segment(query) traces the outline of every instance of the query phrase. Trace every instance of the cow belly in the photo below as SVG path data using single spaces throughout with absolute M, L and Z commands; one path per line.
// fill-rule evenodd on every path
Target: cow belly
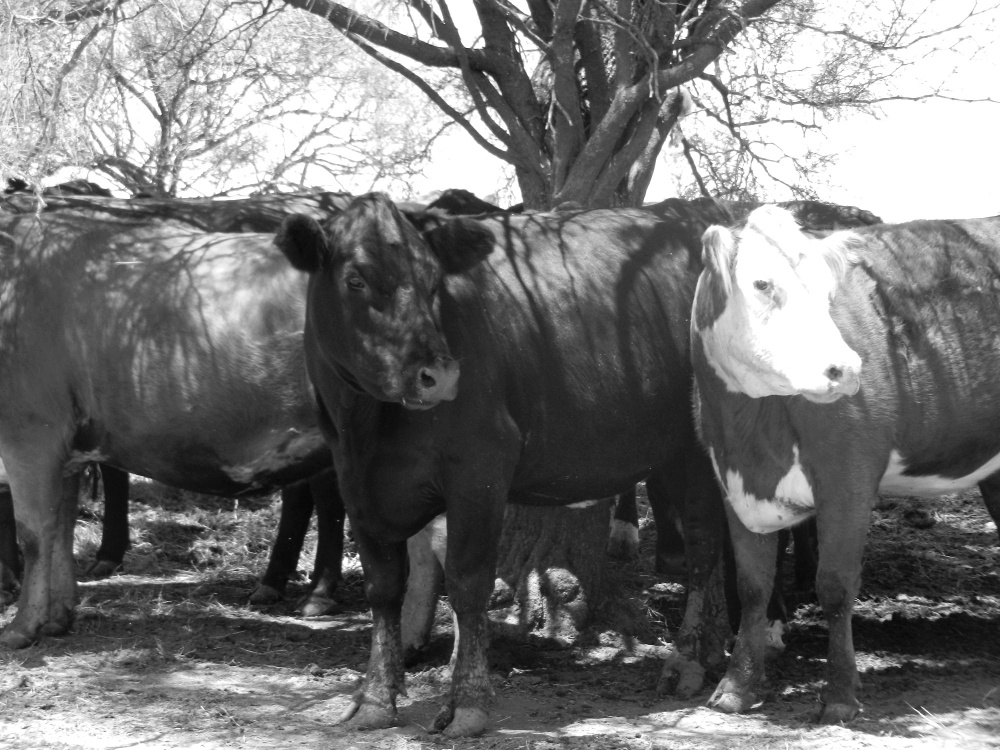
M 908 475 L 905 461 L 899 452 L 894 450 L 891 454 L 888 466 L 879 485 L 879 492 L 892 495 L 918 495 L 935 496 L 962 491 L 973 487 L 981 481 L 1000 470 L 1000 454 L 996 455 L 976 470 L 965 476 L 957 478 L 937 475 Z
M 241 443 L 231 439 L 212 441 L 210 434 L 179 435 L 174 433 L 123 437 L 117 435 L 96 451 L 74 454 L 70 463 L 71 470 L 86 462 L 97 460 L 109 463 L 129 472 L 175 487 L 204 493 L 225 495 L 268 490 L 308 476 L 330 465 L 330 458 L 326 443 L 318 429 L 284 429 L 263 434 L 247 435 Z
M 722 478 L 713 450 L 709 451 L 717 476 L 723 486 L 728 503 L 746 527 L 754 533 L 769 533 L 793 526 L 813 514 L 815 505 L 812 489 L 799 460 L 799 451 L 797 445 L 793 449 L 793 461 L 787 472 L 777 483 L 773 497 L 758 497 L 746 489 L 744 477 L 739 470 L 728 468 Z

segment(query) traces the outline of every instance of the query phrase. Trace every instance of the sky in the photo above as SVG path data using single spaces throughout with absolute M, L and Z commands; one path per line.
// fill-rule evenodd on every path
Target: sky
M 839 146 L 840 159 L 828 178 L 836 188 L 829 196 L 829 200 L 864 207 L 892 222 L 926 218 L 965 218 L 1000 214 L 1000 104 L 975 104 L 928 102 L 923 104 L 899 103 L 888 108 L 888 115 L 880 120 L 858 118 L 831 127 L 830 140 Z

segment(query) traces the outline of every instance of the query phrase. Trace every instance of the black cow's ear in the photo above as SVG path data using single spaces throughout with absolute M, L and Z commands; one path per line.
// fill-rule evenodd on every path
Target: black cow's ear
M 481 223 L 473 219 L 456 218 L 426 223 L 422 229 L 424 238 L 438 258 L 445 272 L 450 274 L 464 272 L 484 259 L 493 251 L 495 244 L 493 233 Z
M 275 236 L 274 242 L 297 270 L 314 273 L 324 266 L 328 254 L 328 250 L 325 233 L 319 223 L 313 218 L 303 214 L 296 214 L 285 218 Z

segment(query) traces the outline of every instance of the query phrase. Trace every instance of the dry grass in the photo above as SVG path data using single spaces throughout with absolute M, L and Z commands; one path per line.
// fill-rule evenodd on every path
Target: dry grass
M 173 489 L 133 476 L 129 514 L 131 547 L 126 554 L 124 570 L 131 575 L 164 577 L 193 571 L 216 580 L 240 580 L 259 577 L 266 566 L 280 512 L 280 494 L 237 500 Z M 81 521 L 77 524 L 75 548 L 77 558 L 88 563 L 93 559 L 101 541 L 101 524 L 103 517 L 103 497 L 83 496 L 81 503 Z M 310 571 L 316 548 L 316 533 L 314 523 L 307 536 L 300 559 L 300 570 Z

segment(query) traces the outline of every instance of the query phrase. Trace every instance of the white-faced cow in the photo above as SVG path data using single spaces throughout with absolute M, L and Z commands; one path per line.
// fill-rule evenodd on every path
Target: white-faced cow
M 996 378 L 1000 361 L 1000 218 L 958 221 L 926 221 L 864 228 L 816 239 L 801 232 L 789 213 L 771 207 L 755 210 L 739 232 L 715 226 L 704 235 L 705 270 L 700 278 L 692 315 L 692 352 L 696 381 L 695 408 L 700 431 L 727 499 L 726 507 L 739 573 L 742 619 L 728 671 L 709 702 L 725 712 L 746 711 L 759 700 L 764 670 L 764 611 L 772 584 L 776 532 L 815 515 L 820 542 L 816 590 L 829 625 L 827 681 L 821 695 L 823 722 L 849 721 L 859 709 L 851 620 L 870 515 L 879 491 L 904 495 L 949 493 L 986 481 L 1000 466 L 1000 395 Z
M 505 503 L 566 504 L 625 491 L 652 474 L 677 496 L 688 533 L 689 608 L 664 675 L 686 695 L 701 688 L 705 666 L 720 665 L 729 624 L 710 612 L 709 579 L 717 580 L 721 546 L 722 505 L 708 459 L 696 442 L 690 407 L 689 318 L 699 263 L 700 235 L 710 223 L 730 218 L 717 205 L 676 204 L 669 219 L 643 210 L 602 210 L 424 222 L 405 218 L 384 195 L 362 196 L 323 226 L 305 217 L 288 220 L 276 240 L 294 266 L 309 273 L 306 336 L 307 365 L 321 405 L 320 423 L 329 441 L 364 569 L 373 618 L 372 649 L 366 679 L 343 718 L 358 727 L 386 726 L 395 720 L 395 698 L 405 685 L 399 632 L 407 539 L 444 511 L 449 533 L 445 575 L 459 630 L 450 699 L 434 725 L 451 735 L 470 735 L 485 729 L 488 692 L 486 607 L 492 587 Z

